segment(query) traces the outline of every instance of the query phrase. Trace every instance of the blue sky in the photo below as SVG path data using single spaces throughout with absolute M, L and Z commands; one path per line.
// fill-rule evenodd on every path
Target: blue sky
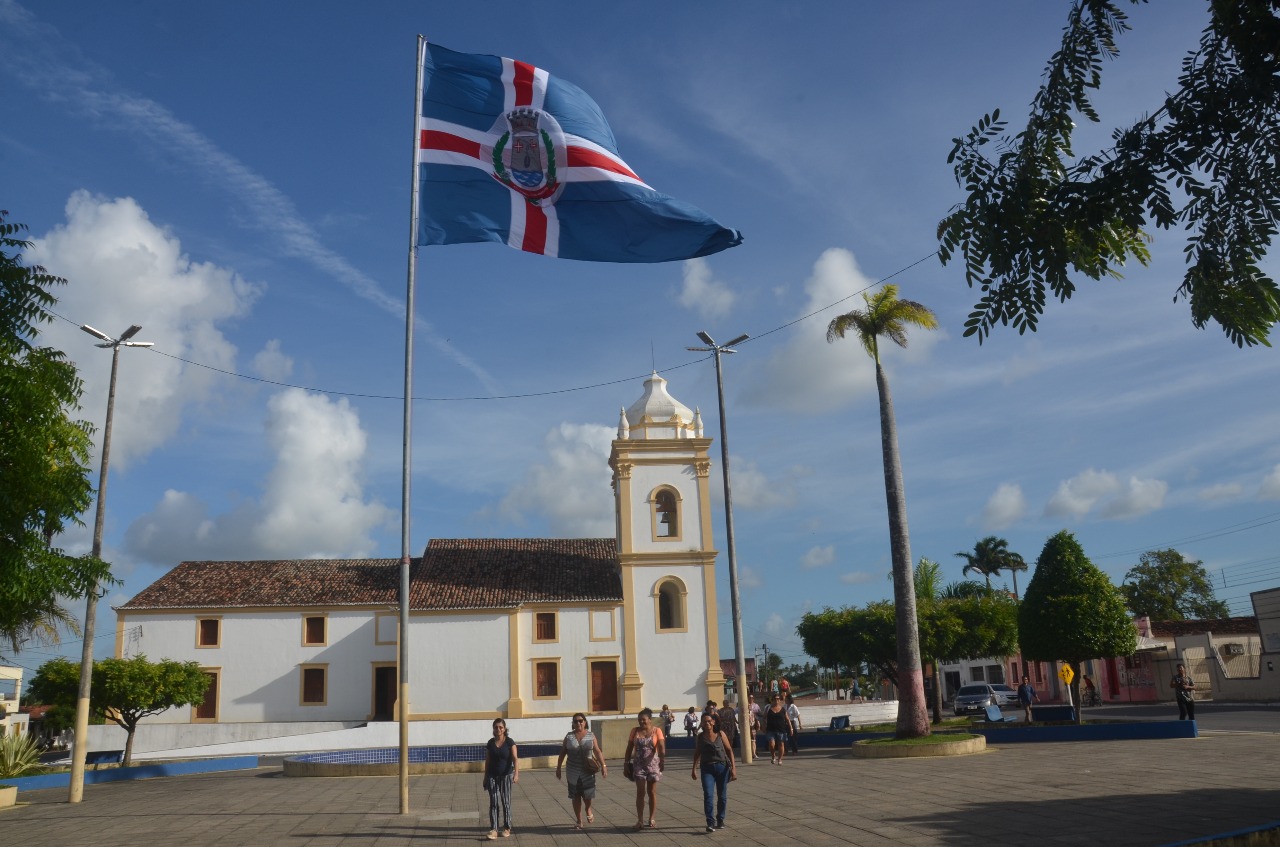
M 651 367 L 718 432 L 713 365 L 686 351 L 703 329 L 722 341 L 744 332 L 754 337 L 725 363 L 745 641 L 801 660 L 794 624 L 806 610 L 877 600 L 892 593 L 872 364 L 855 342 L 825 343 L 825 325 L 883 277 L 937 312 L 942 327 L 886 354 L 898 416 L 914 554 L 941 561 L 947 579 L 960 579 L 959 551 L 994 532 L 1033 562 L 1048 535 L 1067 527 L 1117 583 L 1143 550 L 1172 546 L 1205 562 L 1237 614 L 1249 614 L 1248 591 L 1280 585 L 1280 407 L 1274 350 L 1234 348 L 1217 329 L 1194 330 L 1187 306 L 1172 299 L 1184 271 L 1179 233 L 1156 232 L 1151 267 L 1131 267 L 1122 282 L 1083 283 L 1071 303 L 1051 306 L 1037 334 L 998 333 L 982 346 L 960 334 L 974 300 L 959 268 L 934 259 L 936 222 L 961 196 L 945 160 L 952 141 L 992 108 L 1022 116 L 1067 16 L 1065 2 L 853 3 L 537 4 L 306 3 L 0 3 L 1 204 L 38 242 L 28 258 L 69 279 L 44 342 L 68 351 L 85 377 L 84 417 L 102 423 L 110 360 L 75 323 L 117 333 L 136 322 L 156 348 L 122 354 L 104 549 L 123 583 L 105 601 L 118 605 L 182 559 L 398 555 L 403 321 L 416 33 L 456 50 L 514 56 L 585 88 L 609 116 L 623 157 L 651 186 L 697 205 L 746 236 L 742 246 L 697 262 L 634 266 L 555 261 L 488 244 L 427 248 L 420 252 L 415 396 L 414 467 L 413 550 L 432 537 L 612 535 L 607 453 L 621 407 L 634 402 Z M 1139 6 L 1097 98 L 1104 126 L 1081 128 L 1078 150 L 1106 140 L 1110 128 L 1154 110 L 1204 23 L 1203 2 Z M 722 645 L 732 652 L 726 570 L 720 568 Z M 111 653 L 114 615 L 101 613 L 97 654 Z M 89 526 L 61 540 L 76 553 L 89 549 Z M 21 660 L 32 668 L 53 651 L 31 650 Z

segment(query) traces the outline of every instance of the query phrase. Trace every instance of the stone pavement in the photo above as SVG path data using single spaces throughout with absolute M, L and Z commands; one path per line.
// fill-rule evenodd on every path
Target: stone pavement
M 1280 821 L 1280 734 L 1225 734 L 1178 740 L 1007 745 L 970 757 L 857 761 L 839 751 L 807 750 L 778 768 L 759 758 L 730 785 L 728 829 L 705 834 L 700 788 L 689 776 L 690 753 L 674 753 L 659 789 L 658 829 L 634 833 L 634 788 L 617 774 L 599 785 L 595 823 L 582 832 L 573 831 L 571 806 L 553 771 L 524 770 L 514 796 L 515 835 L 501 847 L 563 847 L 599 845 L 686 845 L 703 839 L 764 847 L 845 845 L 946 844 L 1165 845 Z M 18 807 L 0 811 L 0 832 L 6 844 L 100 847 L 107 845 L 288 845 L 326 847 L 478 844 L 487 830 L 487 800 L 478 774 L 412 777 L 410 815 L 399 816 L 397 778 L 284 778 L 278 764 L 255 770 L 86 786 L 84 803 L 66 804 L 66 789 L 22 792 Z

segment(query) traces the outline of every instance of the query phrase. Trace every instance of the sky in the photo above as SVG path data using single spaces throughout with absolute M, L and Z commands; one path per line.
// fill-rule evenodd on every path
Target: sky
M 399 556 L 405 281 L 408 255 L 416 35 L 459 51 L 516 57 L 582 87 L 602 106 L 626 162 L 652 187 L 694 204 L 745 236 L 743 245 L 703 259 L 647 266 L 546 259 L 493 244 L 429 247 L 418 251 L 411 548 L 418 555 L 431 537 L 600 537 L 614 534 L 608 456 L 620 409 L 637 400 L 652 369 L 719 434 L 714 365 L 691 347 L 701 329 L 719 340 L 751 335 L 724 364 L 743 631 L 748 656 L 766 644 L 787 663 L 806 659 L 794 626 L 805 612 L 892 596 L 874 365 L 855 340 L 826 343 L 826 324 L 884 279 L 936 312 L 941 326 L 883 354 L 897 414 L 913 553 L 942 563 L 944 580 L 961 580 L 961 552 L 994 533 L 1033 564 L 1048 536 L 1067 528 L 1117 585 L 1143 551 L 1171 547 L 1204 563 L 1234 614 L 1251 614 L 1247 593 L 1280 584 L 1280 393 L 1275 349 L 1238 349 L 1213 325 L 1198 331 L 1175 293 L 1184 271 L 1182 234 L 1156 230 L 1149 267 L 1129 266 L 1122 281 L 1083 282 L 1068 304 L 1050 303 L 1035 334 L 1001 329 L 981 345 L 961 332 L 976 298 L 958 266 L 937 261 L 936 223 L 963 196 L 945 160 L 953 142 L 989 110 L 1023 118 L 1067 16 L 1066 2 L 746 2 L 573 4 L 263 3 L 0 1 L 0 207 L 31 228 L 27 260 L 68 279 L 40 342 L 66 351 L 85 379 L 82 416 L 102 429 L 111 361 L 79 324 L 116 335 L 135 322 L 155 348 L 121 352 L 103 551 L 120 581 L 102 601 L 116 607 L 183 560 Z M 1077 150 L 1086 152 L 1157 106 L 1206 22 L 1205 3 L 1176 0 L 1130 9 L 1132 24 L 1095 100 L 1104 123 L 1079 127 Z M 717 571 L 722 655 L 734 652 L 724 552 Z M 17 657 L 25 668 L 80 649 L 74 638 L 59 648 L 29 648 Z M 93 511 L 58 543 L 75 554 L 89 551 Z M 100 610 L 95 654 L 113 653 L 114 614 Z M 716 442 L 716 544 L 725 549 Z

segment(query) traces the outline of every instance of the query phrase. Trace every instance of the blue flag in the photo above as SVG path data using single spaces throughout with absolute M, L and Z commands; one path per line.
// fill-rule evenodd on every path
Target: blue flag
M 581 89 L 529 64 L 492 56 L 459 53 L 428 44 L 424 60 L 424 92 L 419 121 L 418 158 L 420 209 L 418 243 L 424 245 L 495 241 L 529 252 L 570 259 L 615 262 L 665 262 L 709 255 L 742 243 L 741 233 L 723 227 L 696 207 L 657 192 L 641 180 L 618 155 L 613 133 L 597 104 Z

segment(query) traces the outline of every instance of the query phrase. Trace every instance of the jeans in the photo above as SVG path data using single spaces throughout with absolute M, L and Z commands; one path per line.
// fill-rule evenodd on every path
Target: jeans
M 1194 701 L 1189 699 L 1185 700 L 1178 696 L 1177 701 L 1179 712 L 1179 720 L 1187 720 L 1185 719 L 1195 720 L 1195 705 Z
M 727 763 L 701 764 L 700 772 L 704 804 L 704 811 L 708 827 L 723 824 L 725 818 L 727 803 L 727 792 L 729 780 L 729 767 Z M 713 817 L 713 789 L 717 797 Z

